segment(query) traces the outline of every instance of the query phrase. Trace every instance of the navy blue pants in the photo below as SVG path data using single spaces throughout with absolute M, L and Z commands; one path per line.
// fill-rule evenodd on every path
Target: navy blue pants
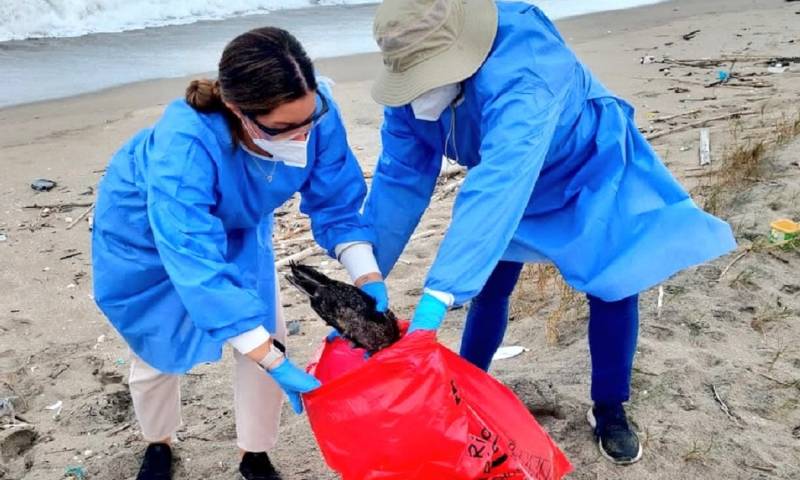
M 595 404 L 610 405 L 622 403 L 629 399 L 631 375 L 638 337 L 638 294 L 615 302 L 607 302 L 587 294 L 590 309 L 589 330 L 589 343 L 592 367 L 591 395 Z M 460 352 L 463 357 L 480 368 L 488 370 L 494 353 L 500 347 L 508 324 L 509 301 L 524 264 L 500 261 L 481 292 L 472 301 L 468 314 Z

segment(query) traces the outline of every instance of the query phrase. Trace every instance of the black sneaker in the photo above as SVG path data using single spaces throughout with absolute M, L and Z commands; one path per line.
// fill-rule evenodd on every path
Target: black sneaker
M 136 478 L 138 480 L 172 480 L 172 452 L 169 445 L 162 443 L 155 443 L 149 445 L 146 450 L 139 472 Z
M 610 461 L 618 465 L 629 465 L 637 462 L 642 458 L 643 450 L 637 435 L 629 426 L 623 406 L 620 404 L 611 406 L 595 406 L 588 411 L 587 420 L 594 429 L 594 433 L 601 454 Z
M 282 480 L 282 478 L 275 469 L 266 453 L 262 452 L 257 453 L 247 452 L 244 455 L 240 464 L 240 473 L 245 480 Z

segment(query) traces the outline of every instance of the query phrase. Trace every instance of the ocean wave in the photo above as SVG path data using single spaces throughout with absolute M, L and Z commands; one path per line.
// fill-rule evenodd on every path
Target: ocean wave
M 373 3 L 377 0 L 207 0 L 200 2 L 192 0 L 4 0 L 0 4 L 0 41 L 45 37 L 72 37 L 101 32 L 117 32 L 152 27 L 193 23 L 204 20 L 217 20 L 246 15 L 267 13 L 271 11 L 319 6 Z

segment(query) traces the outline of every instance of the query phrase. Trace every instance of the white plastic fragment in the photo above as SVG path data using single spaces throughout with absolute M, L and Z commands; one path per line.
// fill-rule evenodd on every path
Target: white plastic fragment
M 45 409 L 50 411 L 54 411 L 54 418 L 56 418 L 61 415 L 61 411 L 63 407 L 63 401 L 59 400 L 58 401 L 51 405 L 45 407 Z
M 699 163 L 701 166 L 705 166 L 711 164 L 710 137 L 710 132 L 708 128 L 701 128 L 700 131 Z
M 521 346 L 506 346 L 504 347 L 500 347 L 494 355 L 492 360 L 503 360 L 513 358 L 520 355 L 525 352 L 530 351 L 529 349 Z

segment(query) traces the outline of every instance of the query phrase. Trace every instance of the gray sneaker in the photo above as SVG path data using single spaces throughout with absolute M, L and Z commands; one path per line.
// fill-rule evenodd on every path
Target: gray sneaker
M 587 416 L 587 420 L 594 430 L 594 434 L 600 451 L 605 458 L 618 465 L 629 465 L 637 462 L 642 458 L 643 450 L 637 435 L 630 427 L 622 404 L 610 406 L 601 406 L 597 405 L 589 409 Z

